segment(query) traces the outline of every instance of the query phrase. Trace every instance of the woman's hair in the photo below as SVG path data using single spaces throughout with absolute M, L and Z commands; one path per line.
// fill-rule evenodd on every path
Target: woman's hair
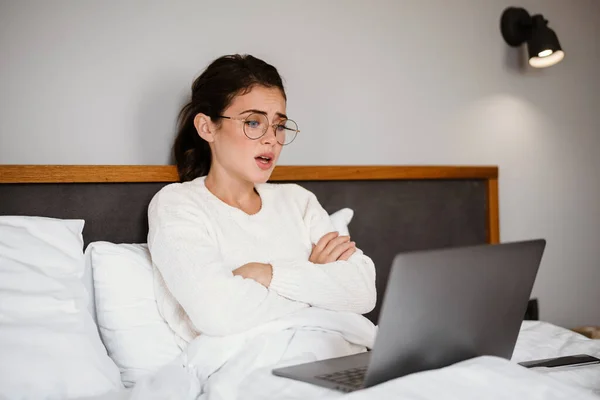
M 207 175 L 210 169 L 212 156 L 208 142 L 200 137 L 194 125 L 194 119 L 197 114 L 202 113 L 210 117 L 212 121 L 218 123 L 223 112 L 231 103 L 235 96 L 247 93 L 255 86 L 275 87 L 280 89 L 284 98 L 286 97 L 281 77 L 275 67 L 261 60 L 250 55 L 227 55 L 214 60 L 192 84 L 191 100 L 179 112 L 177 134 L 173 148 L 179 176 L 181 182 L 189 181 L 201 176 Z

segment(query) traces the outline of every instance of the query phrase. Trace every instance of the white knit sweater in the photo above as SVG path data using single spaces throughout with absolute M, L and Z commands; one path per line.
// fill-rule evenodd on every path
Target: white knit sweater
M 326 264 L 315 264 L 308 261 L 312 248 L 323 235 L 334 230 L 329 216 L 312 193 L 296 184 L 256 184 L 256 190 L 261 195 L 262 207 L 258 213 L 250 215 L 221 201 L 206 188 L 204 176 L 190 182 L 170 184 L 161 189 L 151 201 L 148 212 L 149 222 L 148 243 L 155 271 L 155 290 L 160 312 L 174 332 L 182 339 L 182 346 L 201 333 L 217 336 L 238 333 L 309 306 L 364 314 L 372 310 L 376 303 L 375 270 L 372 260 L 357 249 L 348 261 L 338 261 Z M 253 280 L 232 275 L 233 270 L 249 262 L 270 263 L 274 269 L 270 287 L 266 288 Z

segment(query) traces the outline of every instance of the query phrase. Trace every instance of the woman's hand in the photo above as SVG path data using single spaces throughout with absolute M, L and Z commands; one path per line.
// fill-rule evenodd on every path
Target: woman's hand
M 324 264 L 340 260 L 347 261 L 354 252 L 356 251 L 355 242 L 351 242 L 349 236 L 339 236 L 339 232 L 330 232 L 323 236 L 313 248 L 308 261 L 318 264 Z
M 270 264 L 258 263 L 248 263 L 239 267 L 233 271 L 233 276 L 241 276 L 244 278 L 252 279 L 264 286 L 268 288 L 271 282 L 272 278 L 272 267 Z

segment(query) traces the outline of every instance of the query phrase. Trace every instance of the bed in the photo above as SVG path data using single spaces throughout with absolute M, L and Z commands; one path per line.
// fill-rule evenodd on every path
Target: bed
M 353 239 L 362 250 L 373 259 L 377 272 L 378 304 L 366 317 L 376 325 L 378 319 L 381 300 L 394 254 L 405 251 L 500 242 L 498 195 L 498 168 L 494 166 L 277 166 L 270 181 L 280 183 L 293 182 L 313 191 L 325 209 L 331 214 L 346 208 L 354 212 L 348 227 Z M 83 251 L 95 242 L 123 243 L 145 243 L 148 228 L 146 210 L 152 196 L 162 187 L 178 180 L 175 166 L 0 165 L 0 216 L 40 216 L 61 219 L 80 219 L 85 221 L 82 234 Z M 568 371 L 558 379 L 517 367 L 514 362 L 508 364 L 483 358 L 443 370 L 417 374 L 367 390 L 351 394 L 348 398 L 381 398 L 391 394 L 409 397 L 413 386 L 422 384 L 424 379 L 439 383 L 445 392 L 455 390 L 459 398 L 465 398 L 467 391 L 492 394 L 493 379 L 502 373 L 506 380 L 518 368 L 513 380 L 516 389 L 522 389 L 519 385 L 526 381 L 530 390 L 544 391 L 551 387 L 556 394 L 573 393 L 584 395 L 600 388 L 600 368 L 590 368 L 578 372 Z M 597 342 L 562 328 L 538 321 L 524 321 L 513 360 L 550 357 L 579 351 L 600 355 Z M 342 395 L 337 393 L 311 392 L 312 388 L 306 388 L 287 382 L 277 381 L 268 394 L 257 389 L 245 389 L 246 395 L 255 390 L 256 398 L 328 398 Z M 474 378 L 467 386 L 455 382 L 453 372 L 472 374 Z M 136 396 L 135 388 L 113 392 L 112 396 Z M 95 293 L 88 275 L 86 286 L 91 295 Z M 433 398 L 441 393 L 433 387 L 429 395 Z M 490 374 L 476 378 L 482 368 Z M 90 312 L 95 319 L 95 308 L 90 306 Z M 212 398 L 233 398 L 214 394 Z M 429 398 L 427 392 L 420 391 L 423 398 Z M 93 306 L 96 301 L 92 296 L 89 301 Z M 481 366 L 490 362 L 489 370 Z M 149 392 L 159 393 L 155 387 Z

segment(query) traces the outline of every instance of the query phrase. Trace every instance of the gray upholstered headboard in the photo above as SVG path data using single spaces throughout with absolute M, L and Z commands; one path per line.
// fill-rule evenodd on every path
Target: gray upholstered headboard
M 426 167 L 384 166 L 279 166 L 274 171 L 271 182 L 295 182 L 314 192 L 326 210 L 330 212 L 346 207 L 354 209 L 354 217 L 349 227 L 352 238 L 363 251 L 373 259 L 377 270 L 378 306 L 367 316 L 376 323 L 379 313 L 380 304 L 393 257 L 399 252 L 432 248 L 499 242 L 497 167 L 430 166 Z M 147 207 L 152 197 L 162 186 L 178 180 L 175 166 L 0 166 L 0 215 L 31 215 L 61 218 L 78 218 L 86 220 L 84 235 L 86 245 L 91 241 L 104 240 L 119 243 L 141 243 L 146 241 L 147 229 Z

